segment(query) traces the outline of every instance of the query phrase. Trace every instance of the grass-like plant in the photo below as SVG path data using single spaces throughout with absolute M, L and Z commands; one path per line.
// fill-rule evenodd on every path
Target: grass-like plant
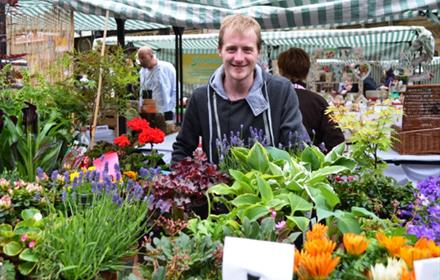
M 54 213 L 43 234 L 43 241 L 36 249 L 36 253 L 40 261 L 36 275 L 40 279 L 94 279 L 102 271 L 111 271 L 120 270 L 125 267 L 122 262 L 124 257 L 133 256 L 137 253 L 137 242 L 146 230 L 148 206 L 143 196 L 134 188 L 127 187 L 125 195 L 121 197 L 117 186 L 113 184 L 101 190 L 97 190 L 89 196 L 77 195 L 73 192 L 67 196 L 63 194 L 66 211 L 62 213 Z

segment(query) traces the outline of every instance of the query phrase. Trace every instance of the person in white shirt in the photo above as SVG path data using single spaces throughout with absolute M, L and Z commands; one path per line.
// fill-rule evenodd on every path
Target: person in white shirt
M 138 59 L 142 68 L 140 71 L 140 82 L 139 111 L 141 111 L 144 93 L 151 92 L 151 96 L 147 97 L 156 100 L 156 106 L 159 113 L 163 113 L 166 121 L 173 121 L 176 102 L 176 72 L 174 66 L 169 62 L 158 60 L 155 56 L 152 49 L 145 45 L 138 50 Z

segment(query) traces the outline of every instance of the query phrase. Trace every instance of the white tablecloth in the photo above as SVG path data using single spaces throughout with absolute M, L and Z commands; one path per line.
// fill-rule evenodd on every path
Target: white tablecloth
M 415 185 L 420 181 L 430 176 L 440 176 L 440 155 L 401 155 L 394 151 L 389 151 L 387 152 L 379 152 L 378 155 L 381 159 L 388 162 L 388 167 L 385 171 L 385 175 L 395 178 L 399 183 L 404 184 L 411 182 Z

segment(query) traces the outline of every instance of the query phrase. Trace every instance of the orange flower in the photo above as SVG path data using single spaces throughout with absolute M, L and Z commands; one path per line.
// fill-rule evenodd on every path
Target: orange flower
M 317 223 L 313 225 L 312 230 L 307 232 L 306 235 L 306 239 L 308 240 L 319 239 L 323 239 L 327 238 L 328 227 L 324 225 Z
M 409 246 L 405 246 L 400 249 L 400 256 L 405 262 L 411 271 L 413 268 L 413 264 L 415 260 L 426 259 L 431 257 L 431 253 L 429 250 L 417 248 Z
M 432 257 L 440 257 L 440 246 L 436 245 L 436 243 L 432 240 L 430 240 L 424 237 L 423 237 L 419 239 L 414 246 L 416 248 L 428 250 L 430 251 Z
M 301 259 L 301 254 L 304 252 L 299 252 L 295 247 L 294 260 L 294 271 L 297 271 L 299 266 L 299 263 Z
M 339 257 L 333 258 L 331 254 L 326 253 L 313 256 L 307 253 L 306 253 L 301 256 L 301 258 L 299 263 L 299 267 L 297 273 L 300 280 L 310 279 L 319 280 L 323 280 L 327 278 L 335 268 L 339 262 L 340 258 Z
M 366 250 L 369 244 L 369 243 L 365 236 L 361 235 L 357 235 L 352 233 L 347 233 L 343 235 L 343 243 L 345 248 L 349 254 L 354 255 L 359 255 L 363 254 Z
M 404 246 L 405 245 L 407 241 L 404 237 L 400 236 L 393 236 L 390 238 L 386 236 L 381 232 L 378 232 L 376 235 L 377 241 L 378 239 L 379 244 L 386 248 L 391 255 L 394 256 L 399 256 L 400 248 Z
M 405 268 L 402 268 L 401 279 L 402 280 L 416 280 L 415 276 L 415 272 L 413 271 L 409 271 Z
M 137 176 L 137 173 L 133 171 L 124 171 L 123 174 L 124 175 L 134 180 L 136 180 Z
M 328 239 L 312 239 L 314 240 L 307 241 L 305 242 L 304 247 L 305 251 L 309 254 L 313 256 L 314 256 L 325 253 L 331 254 L 334 250 L 336 247 L 336 243 Z

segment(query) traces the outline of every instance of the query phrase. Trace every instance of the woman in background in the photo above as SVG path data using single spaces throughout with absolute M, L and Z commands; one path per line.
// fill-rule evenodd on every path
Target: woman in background
M 303 117 L 303 123 L 314 145 L 320 147 L 324 152 L 329 151 L 334 147 L 341 143 L 345 140 L 342 131 L 330 119 L 325 112 L 328 106 L 327 102 L 323 97 L 318 94 L 306 89 L 306 84 L 303 82 L 306 80 L 310 67 L 310 59 L 308 55 L 303 49 L 297 48 L 292 48 L 280 54 L 278 58 L 278 66 L 280 74 L 284 76 L 290 80 L 298 96 L 300 110 Z

